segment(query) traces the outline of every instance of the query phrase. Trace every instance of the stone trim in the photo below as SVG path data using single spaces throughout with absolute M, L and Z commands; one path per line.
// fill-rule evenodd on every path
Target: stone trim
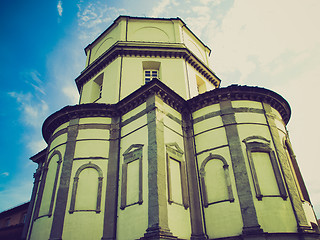
M 107 180 L 105 192 L 105 205 L 103 229 L 103 233 L 102 240 L 109 240 L 113 239 L 113 240 L 117 239 L 116 232 L 117 234 L 117 225 L 118 197 L 119 173 L 120 151 L 120 130 L 121 120 L 118 116 L 112 119 L 112 121 L 110 133 L 110 137 L 109 156 L 107 172 Z
M 195 55 L 182 43 L 154 43 L 132 42 L 125 42 L 119 41 L 116 43 L 97 59 L 93 62 L 75 79 L 79 91 L 84 84 L 94 77 L 103 69 L 118 57 L 149 57 L 174 58 L 183 58 L 204 77 L 210 81 L 215 87 L 219 87 L 221 80 Z
M 283 144 L 284 148 L 288 154 L 288 161 L 291 161 L 288 163 L 291 163 L 292 169 L 293 172 L 296 177 L 298 188 L 300 195 L 302 201 L 307 201 L 310 203 L 311 203 L 310 198 L 308 193 L 303 179 L 299 168 L 297 163 L 295 154 L 294 153 L 290 142 L 288 138 L 288 136 L 285 136 L 283 140 Z
M 182 150 L 177 143 L 168 143 L 170 144 L 166 144 L 166 151 L 167 171 L 167 175 L 168 195 L 168 200 L 169 204 L 175 203 L 180 205 L 180 203 L 176 203 L 172 198 L 172 185 L 171 176 L 170 159 L 172 159 L 178 162 L 179 162 L 180 172 L 181 189 L 182 197 L 182 204 L 186 210 L 189 206 L 188 192 L 187 185 L 186 174 L 185 163 L 183 160 L 183 152 Z
M 80 157 L 72 159 L 75 161 L 78 160 L 108 160 L 109 158 L 97 156 L 90 156 L 88 157 Z
M 227 100 L 220 102 L 221 115 L 222 121 L 225 127 L 226 135 L 228 143 L 234 175 L 236 186 L 240 207 L 243 223 L 243 234 L 258 234 L 263 232 L 258 222 L 258 218 L 256 212 L 254 204 L 250 185 L 244 157 L 235 118 L 235 114 L 232 110 L 231 100 Z
M 132 144 L 123 154 L 122 174 L 121 191 L 121 202 L 120 209 L 123 210 L 127 207 L 130 206 L 137 204 L 141 205 L 143 202 L 143 175 L 142 164 L 143 148 L 143 144 Z M 136 160 L 139 161 L 139 198 L 137 202 L 127 205 L 127 172 L 128 164 Z
M 173 132 L 181 137 L 183 137 L 183 135 L 170 127 L 165 124 L 164 123 L 164 127 L 165 127 L 169 130 Z
M 231 108 L 234 113 L 239 113 L 248 112 L 253 113 L 264 114 L 264 110 L 260 109 L 250 108 L 240 107 L 242 108 L 233 108 L 233 107 Z M 195 118 L 194 120 L 194 124 L 198 123 L 205 120 L 215 117 L 217 117 L 221 115 L 221 111 L 214 111 L 216 112 L 211 112 L 200 117 Z
M 139 127 L 126 134 L 122 136 L 121 135 L 121 139 L 126 137 L 131 134 L 147 126 L 147 124 L 143 124 L 145 125 L 142 125 Z
M 61 239 L 62 237 L 64 222 L 65 215 L 69 189 L 71 173 L 72 171 L 73 160 L 78 132 L 79 119 L 73 119 L 69 121 L 67 141 L 63 162 L 60 178 L 60 182 L 57 194 L 56 201 L 56 206 L 54 211 L 51 230 L 50 235 L 50 240 Z
M 280 195 L 283 199 L 284 200 L 286 200 L 288 196 L 286 191 L 281 173 L 279 167 L 279 165 L 274 152 L 270 146 L 270 141 L 263 137 L 259 136 L 250 136 L 243 140 L 246 146 L 246 150 L 253 179 L 257 199 L 261 201 L 263 197 L 267 197 L 271 195 L 263 195 L 261 192 L 260 186 L 257 175 L 252 155 L 252 152 L 264 152 L 268 154 L 270 159 L 273 170 L 278 187 Z M 277 195 L 273 195 L 270 197 L 275 196 L 279 196 Z M 257 140 L 261 141 L 263 142 L 257 142 Z
M 162 100 L 154 94 L 147 99 L 147 108 L 152 110 L 148 111 L 147 115 L 148 129 L 148 202 L 148 227 L 144 236 L 140 239 L 176 239 L 171 232 L 168 225 L 168 214 L 166 194 L 165 155 L 163 114 L 162 111 Z M 148 85 L 154 81 L 153 79 Z
M 53 134 L 50 138 L 50 145 L 54 139 L 62 135 L 67 133 L 67 128 L 63 128 L 65 129 L 62 129 Z
M 29 239 L 32 230 L 34 219 L 35 209 L 37 197 L 37 193 L 39 189 L 40 178 L 41 176 L 41 167 L 44 162 L 45 162 L 46 156 L 47 148 L 46 148 L 34 156 L 30 158 L 30 159 L 38 164 L 36 171 L 33 175 L 34 180 L 32 192 L 30 202 L 28 207 L 26 219 L 21 237 L 22 240 Z
M 227 144 L 226 145 L 222 145 L 217 147 L 207 149 L 196 153 L 195 155 L 198 156 L 204 153 L 213 151 L 221 148 L 228 147 L 230 146 Z
M 113 117 L 120 116 L 130 111 L 140 105 L 146 102 L 148 97 L 155 94 L 165 103 L 180 113 L 187 109 L 193 112 L 201 108 L 214 104 L 219 104 L 220 101 L 229 100 L 249 100 L 269 103 L 280 113 L 285 123 L 289 121 L 291 111 L 287 102 L 279 95 L 269 90 L 263 88 L 243 86 L 234 85 L 224 88 L 220 88 L 209 91 L 199 95 L 187 101 L 173 91 L 161 81 L 155 79 L 149 83 L 144 85 L 116 104 L 107 104 L 95 103 L 83 104 L 72 106 L 68 106 L 53 114 L 45 120 L 42 130 L 44 139 L 48 142 L 50 137 L 56 128 L 62 124 L 69 121 L 74 118 L 97 117 Z M 230 107 L 232 112 L 234 112 L 231 105 Z
M 272 112 L 271 105 L 266 103 L 262 102 L 263 107 L 265 110 L 265 116 L 268 124 L 271 137 L 273 143 L 276 151 L 276 154 L 279 160 L 281 169 L 285 178 L 286 187 L 288 191 L 288 195 L 296 218 L 298 232 L 310 232 L 311 228 L 308 223 L 302 204 L 300 197 L 293 175 L 292 171 L 287 158 L 285 150 L 282 144 L 281 140 L 276 124 L 274 120 L 270 115 Z
M 39 198 L 41 203 L 36 204 L 38 205 L 37 206 L 34 217 L 35 217 L 34 221 L 35 220 L 39 218 L 47 216 L 47 217 L 51 217 L 52 215 L 53 206 L 56 194 L 56 190 L 59 176 L 60 168 L 62 160 L 62 156 L 60 152 L 56 150 L 53 151 L 53 152 L 45 163 L 42 169 L 43 172 L 39 191 L 38 196 L 38 200 Z M 51 198 L 50 205 L 48 211 L 48 213 L 43 215 L 39 216 L 39 212 L 41 208 L 42 199 L 44 190 L 46 185 L 47 175 L 49 169 L 49 165 L 51 161 L 51 159 L 56 155 L 58 155 L 59 159 L 57 162 L 56 174 L 55 176 L 52 193 L 51 194 Z
M 54 202 L 56 194 L 57 185 L 59 177 L 60 169 L 62 161 L 62 156 L 60 152 L 60 151 L 55 150 L 51 155 L 48 162 L 48 165 L 53 156 L 58 155 L 59 159 L 57 162 L 56 176 L 55 177 L 53 188 L 51 199 L 51 200 L 48 214 L 50 218 L 51 217 L 53 209 Z
M 71 200 L 70 205 L 69 213 L 73 214 L 71 213 L 78 211 L 95 211 L 96 213 L 100 213 L 101 211 L 101 194 L 102 188 L 103 174 L 101 168 L 97 165 L 90 162 L 88 163 L 83 165 L 78 168 L 75 174 L 74 180 L 73 183 Z M 94 210 L 79 210 L 75 209 L 75 204 L 76 200 L 77 192 L 79 177 L 80 173 L 87 168 L 91 168 L 95 169 L 98 173 L 98 189 L 97 194 L 96 209 Z
M 79 130 L 86 129 L 97 129 L 106 130 L 110 130 L 111 126 L 110 124 L 104 124 L 96 123 L 92 123 L 90 124 L 79 124 Z
M 204 204 L 204 206 L 206 209 L 209 205 L 227 201 L 232 202 L 234 202 L 234 200 L 230 177 L 229 172 L 229 166 L 226 161 L 222 156 L 215 154 L 210 153 L 208 157 L 202 162 L 200 170 L 200 176 L 202 191 L 203 200 Z M 222 162 L 223 163 L 224 175 L 227 187 L 228 194 L 228 198 L 227 199 L 215 202 L 208 202 L 207 187 L 205 181 L 205 173 L 206 175 L 205 167 L 207 163 L 212 160 L 218 160 Z
M 190 212 L 191 230 L 191 237 L 190 239 L 194 240 L 207 239 L 205 227 L 203 207 L 202 206 L 202 201 L 200 197 L 201 190 L 199 182 L 199 176 L 197 159 L 194 138 L 192 118 L 192 114 L 186 111 L 182 115 L 182 124 L 183 136 L 185 155 L 187 178 L 189 197 L 189 201 L 190 205 L 189 208 Z
M 290 106 L 284 98 L 278 94 L 270 90 L 263 88 L 257 87 L 234 85 L 228 86 L 229 87 L 215 89 L 204 93 L 197 96 L 187 101 L 190 109 L 193 112 L 210 105 L 217 104 L 224 101 L 247 100 L 253 101 L 262 102 L 269 104 L 279 112 L 282 117 L 286 125 L 290 119 L 291 111 Z M 232 110 L 232 104 L 228 107 Z

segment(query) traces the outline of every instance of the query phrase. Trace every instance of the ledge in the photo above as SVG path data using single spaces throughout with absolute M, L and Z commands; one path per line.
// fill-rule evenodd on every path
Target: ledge
M 95 76 L 109 64 L 119 56 L 135 56 L 158 57 L 179 58 L 183 58 L 187 61 L 196 69 L 206 78 L 210 81 L 217 87 L 219 87 L 221 81 L 208 66 L 207 66 L 189 50 L 184 44 L 180 43 L 154 43 L 132 42 L 124 42 L 118 41 L 103 54 L 83 70 L 80 75 L 75 80 L 78 89 L 80 92 L 81 87 L 88 81 Z
M 45 121 L 42 128 L 43 137 L 47 143 L 48 143 L 51 136 L 57 127 L 64 123 L 76 118 L 93 117 L 113 117 L 120 116 L 130 111 L 146 101 L 149 96 L 156 95 L 166 103 L 180 113 L 187 112 L 193 112 L 204 107 L 224 101 L 229 100 L 245 100 L 263 102 L 269 104 L 280 113 L 285 123 L 287 124 L 290 118 L 291 112 L 290 106 L 284 98 L 278 94 L 270 90 L 262 88 L 256 87 L 234 85 L 224 88 L 219 88 L 206 92 L 186 101 L 180 96 L 159 80 L 153 79 L 152 81 L 144 85 L 116 104 L 90 103 L 71 106 L 67 106 L 49 116 Z

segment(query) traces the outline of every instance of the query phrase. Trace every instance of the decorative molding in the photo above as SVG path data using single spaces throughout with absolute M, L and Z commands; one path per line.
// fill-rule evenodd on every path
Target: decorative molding
M 179 162 L 180 177 L 182 200 L 182 204 L 186 210 L 189 206 L 189 201 L 187 183 L 186 170 L 185 161 L 183 161 L 183 151 L 175 141 L 174 143 L 170 143 L 166 144 L 166 148 L 167 172 L 168 195 L 168 200 L 169 204 L 175 203 L 180 204 L 180 203 L 175 202 L 173 198 L 172 197 L 172 183 L 171 176 L 170 159 Z
M 294 153 L 290 142 L 287 136 L 286 135 L 283 139 L 283 145 L 285 150 L 287 154 L 288 161 L 294 176 L 299 193 L 302 201 L 307 201 L 310 203 L 311 203 L 310 198 L 308 193 L 303 179 L 299 168 L 297 163 L 295 154 Z
M 213 104 L 217 104 L 223 101 L 248 100 L 267 103 L 278 111 L 282 117 L 286 125 L 290 119 L 291 111 L 290 106 L 284 98 L 278 94 L 270 90 L 263 88 L 257 87 L 234 85 L 232 85 L 225 88 L 220 88 L 209 91 L 199 95 L 187 101 L 192 112 L 196 111 L 202 108 Z
M 121 191 L 121 202 L 120 209 L 123 210 L 127 207 L 133 205 L 137 204 L 141 205 L 143 202 L 143 197 L 142 193 L 143 189 L 143 184 L 142 165 L 142 161 L 143 151 L 142 153 L 143 144 L 132 144 L 123 154 L 122 174 Z M 127 176 L 127 172 L 128 164 L 136 160 L 139 161 L 139 197 L 138 201 L 133 203 L 127 204 L 127 183 L 128 181 Z
M 277 183 L 280 195 L 284 200 L 286 200 L 288 196 L 285 187 L 283 179 L 280 170 L 279 165 L 274 152 L 270 146 L 271 141 L 261 136 L 250 136 L 243 140 L 245 144 L 250 167 L 252 175 L 257 199 L 262 201 L 262 197 L 267 197 L 272 195 L 269 195 L 263 195 L 261 191 L 254 163 L 252 155 L 252 152 L 264 152 L 268 154 L 270 159 L 275 178 Z M 273 195 L 271 196 L 273 197 L 278 195 Z
M 72 193 L 70 206 L 69 213 L 71 213 L 71 214 L 76 211 L 95 211 L 96 213 L 100 213 L 101 211 L 101 193 L 102 189 L 103 173 L 100 167 L 97 165 L 90 162 L 88 163 L 83 165 L 78 168 L 75 174 L 74 180 L 73 183 Z M 80 173 L 87 168 L 91 168 L 95 169 L 98 173 L 98 189 L 97 194 L 96 209 L 80 210 L 75 209 L 76 198 L 78 185 L 79 177 Z
M 107 104 L 95 103 L 83 104 L 72 106 L 68 106 L 58 111 L 47 118 L 43 125 L 42 132 L 45 140 L 49 142 L 50 137 L 55 130 L 57 128 L 62 124 L 69 121 L 74 118 L 97 117 L 115 117 L 123 115 L 142 104 L 146 102 L 148 97 L 152 95 L 157 95 L 165 103 L 177 111 L 181 113 L 189 109 L 193 112 L 212 104 L 217 104 L 222 101 L 231 100 L 242 100 L 261 101 L 271 105 L 273 107 L 280 113 L 285 123 L 289 121 L 291 112 L 290 107 L 286 101 L 281 96 L 274 92 L 263 88 L 255 87 L 232 85 L 228 87 L 215 89 L 204 93 L 186 101 L 180 96 L 159 80 L 155 79 L 149 83 L 146 84 L 116 104 Z M 213 114 L 214 116 L 223 114 L 221 112 Z M 232 107 L 230 111 L 235 112 Z
M 220 155 L 210 153 L 208 157 L 202 162 L 200 169 L 200 178 L 202 190 L 203 199 L 204 203 L 204 207 L 207 208 L 209 205 L 227 201 L 234 202 L 234 198 L 231 183 L 229 172 L 229 165 L 228 165 L 226 160 Z M 215 202 L 209 202 L 208 199 L 208 190 L 206 185 L 205 178 L 206 173 L 205 168 L 207 163 L 213 160 L 218 160 L 222 162 L 223 164 L 223 168 L 225 180 L 227 186 L 228 198 L 226 199 Z
M 50 205 L 48 215 L 51 216 L 52 214 L 54 202 L 56 194 L 57 184 L 58 182 L 60 169 L 62 161 L 62 156 L 60 152 L 60 151 L 55 150 L 51 155 L 48 161 L 48 165 L 53 156 L 58 155 L 58 157 L 56 173 L 55 177 L 54 182 L 52 193 Z
M 126 42 L 118 41 L 103 54 L 99 57 L 93 62 L 82 72 L 80 76 L 75 79 L 79 92 L 84 84 L 94 77 L 100 72 L 108 65 L 118 57 L 122 56 L 129 57 L 149 57 L 174 58 L 183 58 L 194 68 L 202 75 L 212 83 L 215 87 L 219 87 L 221 80 L 196 56 L 182 43 L 154 43 L 132 42 Z

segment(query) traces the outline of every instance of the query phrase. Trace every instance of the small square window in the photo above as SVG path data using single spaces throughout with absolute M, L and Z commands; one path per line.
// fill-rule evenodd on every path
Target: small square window
M 150 81 L 154 78 L 158 78 L 158 70 L 145 70 L 144 73 L 144 77 L 145 83 L 151 82 Z

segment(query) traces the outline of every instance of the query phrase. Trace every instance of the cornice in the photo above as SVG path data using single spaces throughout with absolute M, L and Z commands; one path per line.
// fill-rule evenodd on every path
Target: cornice
M 46 147 L 45 149 L 44 149 L 33 156 L 29 158 L 32 160 L 32 161 L 39 164 L 40 162 L 44 162 L 45 160 L 47 149 Z
M 52 135 L 56 128 L 72 119 L 88 117 L 109 117 L 118 116 L 114 105 L 108 104 L 90 103 L 88 104 L 83 104 L 71 106 L 67 106 L 49 116 L 44 122 L 42 128 L 42 133 L 45 140 L 48 144 L 51 134 Z
M 183 110 L 186 101 L 163 83 L 156 79 L 144 85 L 140 88 L 116 104 L 90 103 L 71 106 L 67 106 L 58 111 L 54 113 L 46 119 L 42 127 L 42 132 L 44 139 L 48 144 L 50 137 L 53 133 L 60 125 L 69 121 L 72 119 L 88 117 L 113 117 L 120 116 L 130 111 L 146 101 L 148 97 L 152 95 L 156 95 L 161 98 L 164 102 L 176 110 L 180 112 Z
M 155 57 L 178 58 L 184 58 L 188 62 L 201 74 L 207 79 L 213 83 L 217 87 L 219 87 L 221 81 L 213 72 L 182 43 L 154 43 L 132 42 L 117 42 L 109 49 L 85 69 L 82 72 L 75 80 L 79 91 L 84 84 L 95 76 L 109 64 L 113 61 L 119 56 L 142 57 Z
M 204 107 L 224 101 L 229 100 L 245 100 L 263 102 L 269 104 L 279 112 L 286 125 L 290 119 L 291 113 L 291 109 L 287 101 L 283 97 L 276 93 L 270 90 L 263 88 L 257 87 L 234 85 L 232 85 L 225 88 L 218 88 L 199 95 L 189 100 L 188 101 L 188 105 L 191 112 L 193 112 Z
M 93 117 L 112 117 L 121 116 L 137 107 L 146 101 L 149 96 L 156 95 L 164 102 L 180 113 L 187 112 L 193 112 L 210 105 L 218 103 L 222 101 L 231 100 L 245 100 L 263 102 L 269 104 L 280 113 L 285 123 L 287 124 L 290 118 L 291 112 L 290 107 L 286 100 L 278 94 L 270 90 L 264 88 L 244 86 L 234 85 L 224 88 L 218 88 L 195 97 L 186 101 L 180 96 L 159 80 L 153 79 L 152 81 L 144 85 L 116 104 L 90 103 L 65 107 L 48 117 L 45 121 L 42 128 L 43 137 L 47 142 L 57 127 L 64 123 L 76 118 Z

